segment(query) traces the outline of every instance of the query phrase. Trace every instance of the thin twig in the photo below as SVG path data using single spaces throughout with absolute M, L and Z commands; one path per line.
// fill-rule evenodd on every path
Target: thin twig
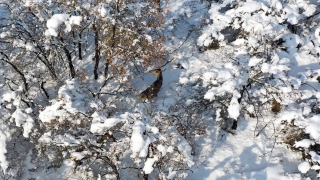
M 258 137 L 263 130 L 265 129 L 268 124 L 264 124 L 266 125 L 257 133 L 256 137 Z

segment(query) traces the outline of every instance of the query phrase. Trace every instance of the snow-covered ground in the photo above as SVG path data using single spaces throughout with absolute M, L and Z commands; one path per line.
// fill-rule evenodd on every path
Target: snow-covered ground
M 25 5 L 15 2 L 9 6 L 7 0 L 3 0 L 0 9 L 1 18 L 0 41 L 1 51 L 0 128 L 0 164 L 3 171 L 1 178 L 12 179 L 153 179 L 225 180 L 251 179 L 262 180 L 307 180 L 319 178 L 320 162 L 320 107 L 319 103 L 320 75 L 319 55 L 320 51 L 320 3 L 315 0 L 310 1 L 250 0 L 246 1 L 230 0 L 219 1 L 185 0 L 157 1 L 154 5 L 148 1 L 103 2 L 85 1 L 74 6 L 77 2 L 57 3 L 48 2 L 47 6 Z M 156 97 L 142 102 L 138 95 L 156 81 L 156 77 L 147 71 L 161 67 L 162 75 L 161 88 Z M 128 42 L 115 40 L 120 33 Z M 69 77 L 73 65 L 76 73 L 74 78 Z M 82 60 L 78 59 L 79 51 L 83 51 Z M 101 58 L 100 64 L 95 64 L 96 57 Z M 158 22 L 146 22 L 154 17 Z M 146 19 L 144 13 L 152 13 Z M 157 47 L 149 47 L 154 41 Z M 118 74 L 115 70 L 126 70 Z M 151 16 L 157 13 L 164 16 Z M 95 43 L 96 39 L 105 41 Z
M 300 152 L 292 151 L 289 146 L 283 143 L 283 136 L 281 133 L 281 120 L 275 116 L 264 117 L 263 122 L 259 122 L 255 119 L 249 118 L 239 118 L 237 130 L 232 133 L 221 130 L 221 124 L 213 118 L 208 120 L 208 126 L 205 135 L 195 139 L 197 152 L 194 160 L 195 164 L 189 171 L 187 179 L 194 180 L 205 179 L 209 180 L 216 179 L 222 180 L 229 179 L 239 180 L 238 179 L 276 180 L 281 179 L 285 180 L 290 179 L 298 180 L 303 178 L 298 168 L 299 164 L 303 162 L 302 157 Z M 180 82 L 187 83 L 193 80 L 185 77 L 189 74 L 202 73 L 206 71 L 210 71 L 212 66 L 216 68 L 221 67 L 226 63 L 232 61 L 231 59 L 227 60 L 232 53 L 231 47 L 212 51 L 207 51 L 201 55 L 194 50 L 192 50 L 194 42 L 190 42 L 186 41 L 175 58 L 179 60 L 180 54 L 193 51 L 195 53 L 184 56 L 179 61 L 185 68 L 180 75 Z M 162 91 L 166 91 L 167 94 L 171 94 L 170 89 L 164 86 Z M 175 79 L 174 75 L 169 72 L 171 76 L 167 80 Z

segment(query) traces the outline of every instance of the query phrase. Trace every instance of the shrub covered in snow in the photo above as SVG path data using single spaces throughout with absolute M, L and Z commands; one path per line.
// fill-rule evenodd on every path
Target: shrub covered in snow
M 17 1 L 4 1 L 0 5 L 0 98 L 0 165 L 3 179 L 186 179 L 265 179 L 314 178 L 319 175 L 320 163 L 320 132 L 319 127 L 320 115 L 320 73 L 319 56 L 320 52 L 319 3 L 315 1 L 250 0 L 246 1 L 231 0 L 217 1 L 172 0 L 168 1 L 135 0 L 113 1 L 52 1 L 27 4 Z M 161 67 L 163 74 L 162 86 L 156 97 L 145 102 L 139 100 L 138 95 L 154 81 L 154 76 L 143 72 Z M 292 151 L 302 152 L 302 156 L 289 156 L 295 155 Z M 286 149 L 284 143 L 291 147 Z

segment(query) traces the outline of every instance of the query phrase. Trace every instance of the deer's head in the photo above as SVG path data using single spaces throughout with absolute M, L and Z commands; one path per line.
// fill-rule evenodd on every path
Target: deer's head
M 155 70 L 150 70 L 149 72 L 156 75 L 158 78 L 162 73 L 161 69 L 153 69 Z

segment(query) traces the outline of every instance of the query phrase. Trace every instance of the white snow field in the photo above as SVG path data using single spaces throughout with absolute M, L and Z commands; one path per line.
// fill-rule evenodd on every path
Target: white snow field
M 143 0 L 102 1 L 92 0 L 66 1 L 62 0 L 34 1 L 0 0 L 0 179 L 43 180 L 59 179 L 64 180 L 152 180 L 156 179 L 217 180 L 314 180 L 320 177 L 320 0 L 161 0 L 157 1 Z M 148 93 L 148 99 L 144 102 L 138 97 L 141 92 Z M 161 68 L 162 73 L 155 75 L 148 71 Z

